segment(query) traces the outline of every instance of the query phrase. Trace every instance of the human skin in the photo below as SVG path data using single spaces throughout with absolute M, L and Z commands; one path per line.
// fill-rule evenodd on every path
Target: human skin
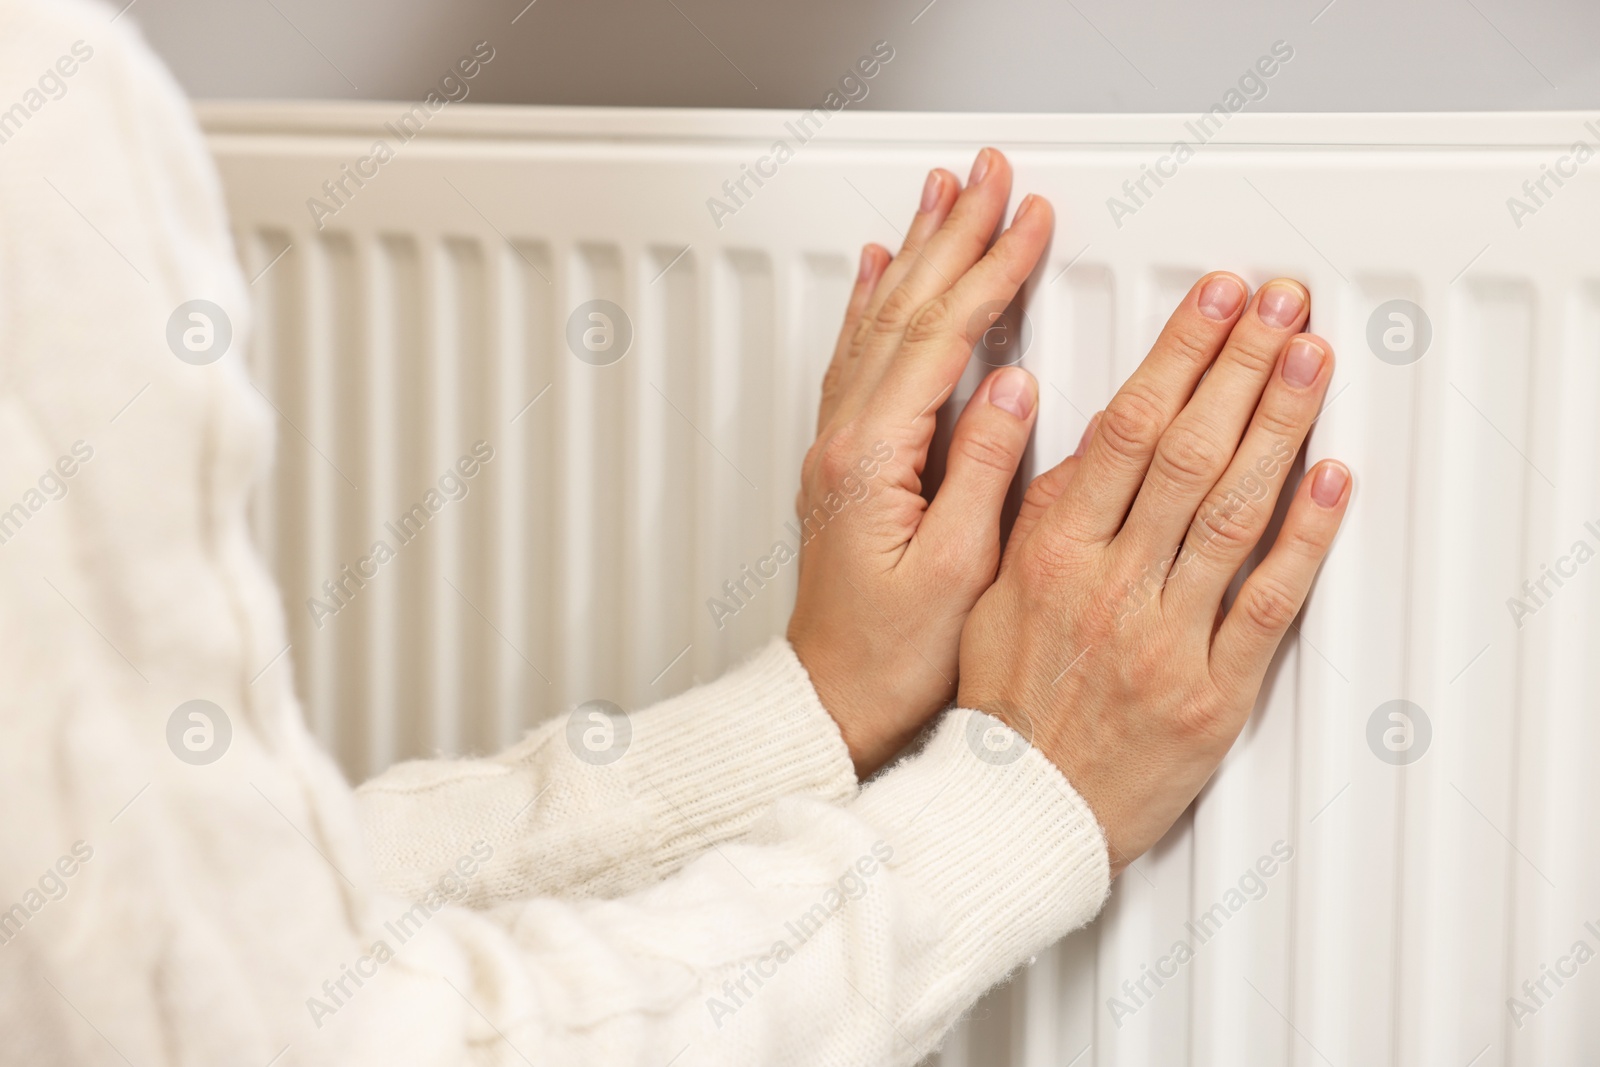
M 967 614 L 995 577 L 1001 553 L 1000 512 L 1036 417 L 1038 385 L 1022 368 L 998 368 L 981 384 L 955 425 L 943 482 L 930 504 L 922 495 L 922 478 L 941 403 L 950 396 L 966 365 L 968 319 L 989 301 L 1008 302 L 1041 256 L 1054 221 L 1049 204 L 1034 196 L 1022 200 L 1008 229 L 989 247 L 1011 193 L 1011 169 L 1003 154 L 987 148 L 979 154 L 965 187 L 949 171 L 932 171 L 899 255 L 867 245 L 830 367 L 824 378 L 816 441 L 805 456 L 796 510 L 802 518 L 847 501 L 801 548 L 798 599 L 787 633 L 826 707 L 838 723 L 859 775 L 864 779 L 901 749 L 935 712 L 955 698 L 959 636 Z M 931 346 L 965 345 L 963 357 L 922 362 L 918 354 Z
M 1307 543 L 1292 562 L 1283 546 L 1332 537 L 1348 497 L 1348 472 L 1338 464 L 1320 464 L 1305 480 L 1275 549 L 1239 600 L 1246 615 L 1288 613 L 1273 637 L 1246 647 L 1239 605 L 1224 619 L 1220 594 L 1258 539 L 1331 375 L 1331 346 L 1299 331 L 1308 316 L 1309 294 L 1292 280 L 1270 282 L 1252 301 L 1239 278 L 1222 272 L 1201 279 L 1176 311 L 1145 364 L 1085 435 L 1083 474 L 1074 455 L 1030 484 L 1002 559 L 1000 512 L 1037 414 L 1037 384 L 1021 367 L 997 369 L 982 382 L 954 428 L 944 482 L 930 504 L 921 484 L 938 410 L 964 371 L 988 308 L 1006 305 L 1036 266 L 1054 226 L 1049 202 L 1030 195 L 991 244 L 1010 194 L 1011 170 L 1002 153 L 983 150 L 964 189 L 950 172 L 934 170 L 899 255 L 868 245 L 824 386 L 816 440 L 804 460 L 797 512 L 826 518 L 801 550 L 799 592 L 788 635 L 864 778 L 888 760 L 951 699 L 1004 718 L 1060 766 L 1105 824 L 1116 870 L 1154 841 L 1203 783 L 1243 723 L 1268 663 L 1322 556 Z M 1203 738 L 1176 739 L 1160 764 L 1133 727 L 1146 710 L 1178 708 L 1212 725 Z M 1221 643 L 1216 673 L 1202 686 L 1194 644 L 1201 629 Z M 1109 531 L 1100 556 L 1081 549 L 1067 575 L 1061 542 L 1079 543 L 1082 530 Z M 1204 597 L 1188 593 L 1192 585 L 1217 594 L 1201 628 L 1190 624 Z M 1274 371 L 1296 339 L 1296 385 Z M 1330 487 L 1339 479 L 1333 506 L 1314 505 L 1309 486 Z M 1227 492 L 1259 463 L 1249 500 Z M 1178 773 L 1162 794 L 1151 766 Z M 1195 525 L 1207 538 L 1184 536 Z
M 1349 505 L 1352 481 L 1338 461 L 1318 462 L 1297 484 L 1278 534 L 1229 604 L 1228 587 L 1264 536 L 1296 454 L 1317 414 L 1332 372 L 1332 347 L 1322 338 L 1299 332 L 1309 312 L 1309 293 L 1287 279 L 1269 283 L 1240 311 L 1222 290 L 1246 291 L 1232 275 L 1211 275 L 1197 283 L 1174 314 L 1148 357 L 1099 417 L 1079 463 L 1035 480 L 1030 522 L 1013 530 L 1000 575 L 973 610 L 962 636 L 959 703 L 1005 720 L 1057 765 L 1094 811 L 1106 835 L 1114 875 L 1159 840 L 1210 777 L 1248 719 L 1272 658 L 1305 598 Z

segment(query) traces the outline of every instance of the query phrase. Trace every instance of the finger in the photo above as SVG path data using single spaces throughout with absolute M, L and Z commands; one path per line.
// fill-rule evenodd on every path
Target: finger
M 1022 201 L 1011 224 L 985 255 L 961 276 L 953 288 L 922 307 L 907 328 L 893 362 L 866 401 L 864 416 L 882 434 L 913 442 L 931 438 L 938 405 L 952 390 L 969 362 L 975 342 L 973 318 L 985 304 L 1009 304 L 1034 268 L 1047 244 L 1053 224 L 1053 212 L 1048 202 L 1031 194 Z
M 1078 476 L 1045 518 L 1045 524 L 1079 540 L 1108 542 L 1119 532 L 1149 467 L 1158 440 L 1191 397 L 1198 382 L 1220 352 L 1244 304 L 1247 290 L 1243 282 L 1232 274 L 1221 272 L 1205 276 L 1192 288 L 1166 324 L 1148 356 L 1110 402 L 1085 452 Z
M 1082 453 L 1093 433 L 1100 417 L 1098 412 L 1089 422 L 1074 453 L 1053 467 L 1033 478 L 1024 494 L 1018 514 L 1006 543 L 1001 564 L 1002 573 L 1014 557 L 1019 546 L 1025 542 L 1042 517 L 1066 489 L 1076 472 Z
M 1157 444 L 1151 464 L 1118 539 L 1141 565 L 1159 559 L 1170 562 L 1198 508 L 1228 468 L 1285 348 L 1309 315 L 1309 294 L 1299 283 L 1280 278 L 1262 287 L 1232 330 L 1218 358 Z
M 1226 472 L 1191 516 L 1177 565 L 1167 580 L 1162 601 L 1201 603 L 1208 615 L 1221 601 L 1231 581 L 1265 533 L 1292 464 L 1316 416 L 1332 374 L 1331 346 L 1319 336 L 1301 335 L 1287 344 L 1243 441 Z
M 1260 683 L 1286 631 L 1298 613 L 1348 508 L 1352 480 L 1348 469 L 1336 461 L 1326 461 L 1313 468 L 1301 482 L 1272 549 L 1245 582 L 1212 643 L 1211 659 L 1213 675 L 1225 684 L 1251 689 Z
M 904 278 L 883 298 L 867 327 L 862 330 L 862 368 L 843 404 L 847 410 L 861 410 L 895 359 L 910 323 L 928 302 L 952 289 L 966 273 L 984 255 L 1003 216 L 1011 188 L 1011 168 L 1002 153 L 987 148 L 980 152 L 967 186 L 956 199 L 946 219 L 922 249 L 908 261 Z
M 990 571 L 999 558 L 1000 517 L 1004 502 L 1019 466 L 1038 411 L 1038 386 L 1032 375 L 1018 366 L 996 369 L 980 385 L 958 419 L 952 433 L 945 477 L 919 528 L 911 551 L 934 553 L 934 558 L 972 560 L 974 552 L 989 562 Z
M 832 358 L 823 378 L 817 429 L 819 435 L 828 424 L 846 387 L 853 376 L 856 365 L 852 340 L 890 261 L 888 251 L 877 244 L 868 244 L 862 249 L 857 276 L 848 303 L 843 323 Z
M 953 173 L 942 168 L 936 168 L 927 175 L 918 209 L 904 237 L 901 248 L 889 265 L 874 297 L 868 304 L 868 316 L 875 315 L 884 300 L 903 280 L 929 241 L 944 223 L 962 190 L 960 179 Z

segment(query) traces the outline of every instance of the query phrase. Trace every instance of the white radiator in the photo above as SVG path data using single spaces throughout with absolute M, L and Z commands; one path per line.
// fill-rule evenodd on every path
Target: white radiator
M 1593 1063 L 1600 1052 L 1600 965 L 1575 947 L 1600 950 L 1599 810 L 1600 540 L 1600 179 L 1585 172 L 1600 130 L 1578 115 L 1235 116 L 1215 132 L 1182 117 L 837 115 L 715 225 L 707 201 L 792 134 L 784 113 L 448 108 L 410 143 L 394 136 L 402 106 L 209 107 L 202 113 L 222 169 L 260 322 L 248 359 L 281 418 L 276 474 L 258 500 L 257 529 L 282 583 L 293 641 L 288 655 L 313 727 L 357 780 L 406 755 L 490 750 L 589 697 L 636 708 L 713 675 L 783 627 L 793 571 L 718 630 L 705 603 L 783 533 L 824 367 L 862 241 L 894 246 L 930 165 L 964 169 L 985 142 L 1009 151 L 1021 190 L 1048 194 L 1061 217 L 1053 248 L 1026 295 L 1035 338 L 1024 360 L 1043 382 L 1033 470 L 1059 459 L 1136 363 L 1179 296 L 1207 268 L 1303 278 L 1315 294 L 1312 327 L 1334 342 L 1341 362 L 1309 454 L 1345 458 L 1358 477 L 1347 525 L 1242 739 L 1188 816 L 1120 881 L 1106 914 L 983 1002 L 942 1054 L 943 1065 L 1427 1067 Z M 480 440 L 494 457 L 387 563 L 360 560 Z M 626 309 L 632 347 L 609 366 L 578 360 L 565 342 L 569 312 L 595 298 Z M 334 602 L 322 590 L 348 564 L 375 575 Z M 314 226 L 309 198 L 340 209 Z M 1172 145 L 1210 137 L 1179 164 Z M 362 164 L 381 137 L 395 158 Z M 1388 718 L 1397 699 L 1425 714 Z M 309 597 L 339 611 L 313 621 Z

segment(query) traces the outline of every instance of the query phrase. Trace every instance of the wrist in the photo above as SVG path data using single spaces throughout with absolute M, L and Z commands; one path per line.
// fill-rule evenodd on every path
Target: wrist
M 1028 712 L 1024 702 L 978 693 L 963 686 L 958 697 L 957 707 L 978 712 L 1004 725 L 1010 736 L 996 736 L 999 728 L 972 737 L 970 742 L 976 750 L 982 747 L 996 763 L 1015 758 L 1012 747 L 1017 751 L 1028 748 L 1036 749 L 1070 785 L 1094 814 L 1104 833 L 1111 879 L 1118 877 L 1132 860 L 1115 844 L 1112 825 L 1106 822 L 1104 816 L 1116 813 L 1109 811 L 1091 775 L 1085 774 L 1086 768 L 1068 758 L 1075 747 L 1080 751 L 1083 746 L 1070 746 L 1062 735 L 1059 722 L 1049 717 L 1035 717 Z
M 884 671 L 840 662 L 824 652 L 791 624 L 788 638 L 797 658 L 808 675 L 819 702 L 834 722 L 847 749 L 859 781 L 864 781 L 888 762 L 916 733 L 894 730 L 891 719 L 863 683 L 863 679 L 884 677 Z

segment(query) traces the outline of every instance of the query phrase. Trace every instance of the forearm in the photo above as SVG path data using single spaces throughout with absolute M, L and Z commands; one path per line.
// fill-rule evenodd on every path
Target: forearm
M 1048 761 L 1031 748 L 1009 763 L 988 763 L 968 740 L 999 724 L 959 710 L 948 714 L 922 754 L 889 770 L 847 805 L 796 797 L 781 801 L 749 836 L 702 857 L 660 885 L 611 902 L 536 901 L 505 905 L 481 917 L 509 934 L 507 942 L 477 924 L 470 972 L 480 983 L 472 998 L 522 1053 L 545 1063 L 631 1062 L 689 1047 L 684 1061 L 702 1064 L 910 1065 L 924 1059 L 971 1001 L 1035 953 L 1095 915 L 1110 881 L 1104 841 L 1089 809 Z
M 629 738 L 617 759 L 568 744 L 568 715 L 547 723 L 513 748 L 490 759 L 417 761 L 400 764 L 362 786 L 356 795 L 364 833 L 382 888 L 413 899 L 474 842 L 485 841 L 496 850 L 493 872 L 476 883 L 468 903 L 477 908 L 527 896 L 609 897 L 632 891 L 666 877 L 701 853 L 745 833 L 779 797 L 795 794 L 842 802 L 857 792 L 851 760 L 838 731 L 787 644 L 776 641 L 747 663 L 719 679 L 628 717 Z

